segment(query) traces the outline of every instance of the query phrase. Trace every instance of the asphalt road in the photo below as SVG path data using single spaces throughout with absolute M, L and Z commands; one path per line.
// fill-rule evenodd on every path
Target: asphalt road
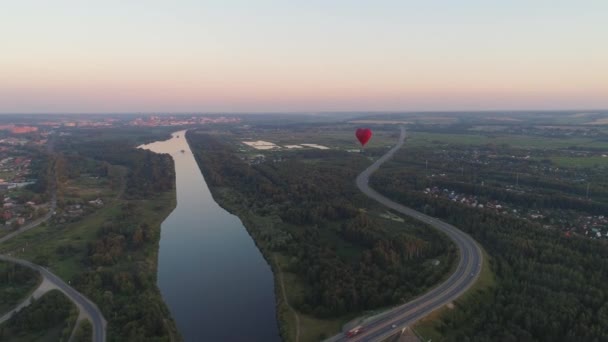
M 93 341 L 98 342 L 104 342 L 106 337 L 105 334 L 107 322 L 106 322 L 99 309 L 94 303 L 85 297 L 66 283 L 60 278 L 45 268 L 22 259 L 19 259 L 4 255 L 0 255 L 0 260 L 19 264 L 37 271 L 45 278 L 54 285 L 78 306 L 91 321 L 93 328 Z
M 360 190 L 368 196 L 389 208 L 423 222 L 445 233 L 454 243 L 458 248 L 460 257 L 457 267 L 448 279 L 428 292 L 407 303 L 392 309 L 363 324 L 363 331 L 350 339 L 343 334 L 334 336 L 326 341 L 381 341 L 401 331 L 403 327 L 410 326 L 435 310 L 455 300 L 474 284 L 480 273 L 483 259 L 481 250 L 475 241 L 467 234 L 453 226 L 442 221 L 392 201 L 374 190 L 368 184 L 369 178 L 382 164 L 388 160 L 404 145 L 406 134 L 405 128 L 401 126 L 401 133 L 398 144 L 375 162 L 357 177 L 356 183 Z

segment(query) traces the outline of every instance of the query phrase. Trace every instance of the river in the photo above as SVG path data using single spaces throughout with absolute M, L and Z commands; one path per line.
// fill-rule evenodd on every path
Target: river
M 172 133 L 172 139 L 152 143 L 140 147 L 159 153 L 168 153 L 174 158 L 176 172 L 177 206 L 162 224 L 158 266 L 158 286 L 185 341 L 280 341 L 276 315 L 273 275 L 269 266 L 257 248 L 238 217 L 227 212 L 215 202 L 185 138 L 185 131 Z

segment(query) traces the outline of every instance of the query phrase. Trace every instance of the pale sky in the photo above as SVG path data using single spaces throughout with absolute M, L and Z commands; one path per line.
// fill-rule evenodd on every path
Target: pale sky
M 154 1 L 149 0 L 53 1 L 8 0 L 0 6 L 0 112 L 191 112 L 437 110 L 540 109 L 608 109 L 608 0 L 423 0 L 417 1 L 389 0 L 278 0 Z

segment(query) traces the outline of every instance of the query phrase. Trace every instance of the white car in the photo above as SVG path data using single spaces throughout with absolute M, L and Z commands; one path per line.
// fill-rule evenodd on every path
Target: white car
M 394 324 L 391 326 L 393 329 L 397 327 L 397 326 L 398 325 Z

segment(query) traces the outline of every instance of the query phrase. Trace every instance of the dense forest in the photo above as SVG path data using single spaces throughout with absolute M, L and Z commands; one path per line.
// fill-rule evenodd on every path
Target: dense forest
M 70 167 L 65 170 L 66 178 L 75 178 L 81 173 L 87 172 L 101 176 L 108 176 L 110 165 L 118 165 L 127 167 L 128 171 L 125 195 L 130 199 L 143 199 L 171 189 L 175 180 L 172 160 L 169 156 L 157 154 L 150 151 L 138 149 L 122 140 L 96 141 L 79 140 L 71 138 L 60 140 L 57 148 Z
M 0 313 L 7 311 L 16 305 L 38 284 L 40 277 L 38 273 L 28 268 L 14 263 L 0 262 Z
M 10 340 L 17 339 L 26 340 L 67 341 L 71 333 L 77 314 L 77 309 L 64 294 L 57 290 L 51 290 L 28 306 L 15 314 L 4 324 L 0 328 L 0 340 Z
M 422 180 L 423 168 L 417 174 L 399 167 L 399 157 L 380 171 L 371 180 L 373 186 L 387 196 L 404 204 L 445 220 L 469 233 L 482 244 L 492 258 L 492 269 L 498 279 L 496 288 L 479 293 L 460 305 L 459 309 L 443 316 L 440 329 L 447 341 L 608 341 L 608 291 L 606 287 L 608 280 L 608 246 L 603 242 L 576 237 L 569 238 L 545 228 L 539 223 L 486 210 L 480 210 L 443 198 L 433 198 L 415 190 L 419 189 L 416 179 Z M 528 196 L 513 195 L 513 201 L 521 201 L 527 205 L 567 207 L 577 205 L 590 212 L 605 210 L 602 203 L 591 205 L 587 201 L 566 202 L 560 197 L 541 199 L 532 194 Z M 491 192 L 492 188 L 486 188 L 482 191 Z M 405 152 L 400 152 L 402 159 Z
M 270 156 L 262 163 L 250 163 L 237 156 L 232 146 L 217 136 L 189 131 L 187 137 L 193 152 L 217 201 L 243 218 L 252 213 L 258 217 L 277 219 L 272 227 L 245 219 L 245 224 L 267 258 L 274 252 L 289 258 L 288 271 L 297 274 L 308 290 L 300 301 L 292 303 L 299 311 L 323 318 L 341 315 L 403 302 L 432 285 L 448 272 L 455 253 L 448 241 L 442 235 L 410 221 L 402 224 L 401 229 L 387 230 L 379 218 L 362 210 L 373 205 L 355 186 L 354 181 L 357 174 L 369 163 L 365 158 L 342 151 L 322 150 L 295 151 L 275 157 Z M 423 261 L 438 259 L 444 261 L 437 267 L 433 267 Z
M 93 331 L 92 330 L 92 326 L 89 320 L 84 320 L 79 323 L 79 324 L 73 334 L 73 336 L 71 342 L 92 342 Z

